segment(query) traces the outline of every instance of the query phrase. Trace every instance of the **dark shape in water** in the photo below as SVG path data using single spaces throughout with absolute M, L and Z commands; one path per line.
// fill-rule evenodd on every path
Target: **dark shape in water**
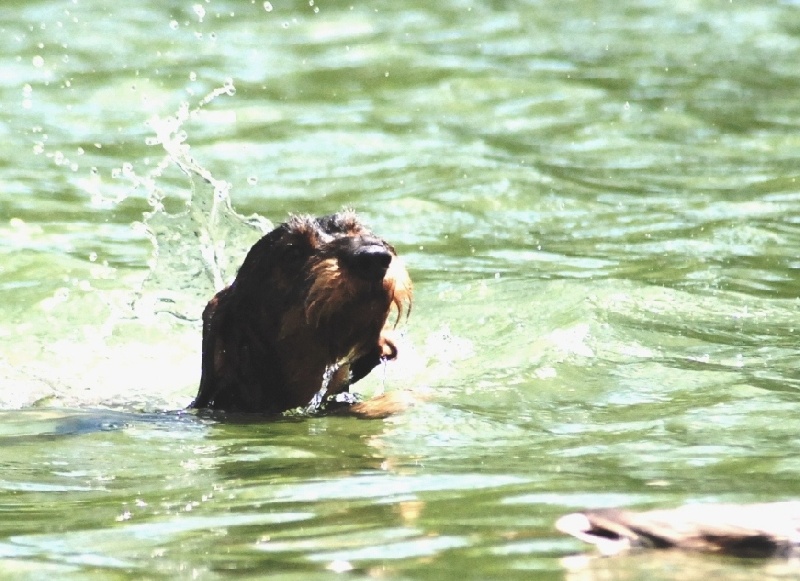
M 566 515 L 557 521 L 556 526 L 560 531 L 597 546 L 603 554 L 609 555 L 632 549 L 671 549 L 756 558 L 797 556 L 800 545 L 800 501 L 752 504 L 705 504 L 687 505 L 677 508 L 641 512 L 615 509 L 593 510 Z

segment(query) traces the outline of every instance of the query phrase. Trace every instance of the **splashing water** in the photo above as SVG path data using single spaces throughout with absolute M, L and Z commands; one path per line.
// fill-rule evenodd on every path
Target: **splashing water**
M 152 117 L 148 123 L 156 135 L 146 141 L 150 145 L 160 145 L 166 152 L 164 159 L 145 178 L 139 178 L 131 170 L 126 174 L 135 184 L 146 188 L 152 211 L 145 213 L 141 227 L 153 243 L 154 249 L 150 272 L 134 302 L 136 316 L 165 312 L 187 321 L 197 320 L 208 298 L 229 283 L 247 251 L 256 241 L 273 227 L 269 221 L 257 215 L 246 217 L 239 214 L 232 208 L 229 183 L 216 178 L 192 158 L 183 125 L 197 114 L 202 107 L 221 95 L 236 92 L 229 80 L 225 85 L 209 94 L 192 110 L 185 102 L 175 115 L 166 118 Z M 173 164 L 189 179 L 190 197 L 183 212 L 172 214 L 165 211 L 163 202 L 165 195 L 155 182 Z
M 155 134 L 146 143 L 163 148 L 167 155 L 147 174 L 138 176 L 132 163 L 124 163 L 116 175 L 146 192 L 149 209 L 137 225 L 153 243 L 152 260 L 144 280 L 140 271 L 125 271 L 97 265 L 72 264 L 73 272 L 85 272 L 87 279 L 64 285 L 17 319 L 8 319 L 2 332 L 13 338 L 0 356 L 0 409 L 28 407 L 33 405 L 110 406 L 141 410 L 177 409 L 189 403 L 199 380 L 200 319 L 203 308 L 214 292 L 229 282 L 248 249 L 271 225 L 265 218 L 240 216 L 231 206 L 229 183 L 216 179 L 191 156 L 184 124 L 215 98 L 236 92 L 231 81 L 203 98 L 193 110 L 186 103 L 172 116 L 148 121 Z M 167 171 L 186 177 L 189 187 L 167 192 L 161 188 L 175 182 Z M 164 207 L 167 196 L 188 199 L 181 211 L 170 213 Z
M 343 365 L 350 362 L 348 358 L 345 358 L 340 361 L 326 367 L 322 380 L 320 389 L 316 392 L 308 404 L 299 411 L 302 415 L 313 415 L 325 409 L 326 404 L 353 404 L 361 401 L 365 398 L 363 394 L 344 391 L 333 394 L 329 394 L 330 384 Z M 371 391 L 371 396 L 374 397 L 384 394 L 386 390 L 388 360 L 385 358 L 381 358 L 380 363 L 381 370 L 380 377 L 376 379 L 378 383 Z
M 321 386 L 304 409 L 303 413 L 311 415 L 321 410 L 331 382 L 337 372 L 340 368 L 341 364 L 337 363 L 327 367 L 323 375 Z
M 376 389 L 375 388 L 374 396 L 379 396 L 384 394 L 386 390 L 387 375 L 387 371 L 388 359 L 383 356 L 380 361 L 381 372 L 380 377 L 380 381 Z

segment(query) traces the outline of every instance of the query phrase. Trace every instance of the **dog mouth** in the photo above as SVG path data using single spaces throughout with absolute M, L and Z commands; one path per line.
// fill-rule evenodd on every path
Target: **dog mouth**
M 307 412 L 312 413 L 316 412 L 323 408 L 326 402 L 332 398 L 339 403 L 346 400 L 350 403 L 357 403 L 359 396 L 348 392 L 351 384 L 350 371 L 344 378 L 340 377 L 340 370 L 349 370 L 351 365 L 359 357 L 365 355 L 355 348 L 348 355 L 326 366 L 321 379 L 320 388 L 315 393 L 305 408 Z M 394 340 L 390 335 L 392 331 L 382 331 L 378 340 L 378 361 L 382 364 L 388 361 L 396 359 L 398 355 L 398 349 Z
M 378 343 L 380 354 L 380 361 L 387 361 L 396 359 L 398 354 L 398 349 L 391 337 L 387 336 L 387 332 L 382 332 Z
M 398 358 L 398 347 L 390 336 L 394 327 L 410 312 L 412 292 L 410 279 L 403 263 L 385 242 L 369 238 L 334 240 L 306 263 L 303 293 L 296 294 L 304 297 L 301 308 L 290 316 L 292 321 L 283 326 L 298 336 L 295 347 L 305 351 L 324 368 L 310 405 L 314 407 L 330 395 L 348 391 L 349 385 L 365 375 L 365 366 L 373 367 L 381 362 Z M 396 318 L 391 315 L 396 308 Z M 304 319 L 301 325 L 298 316 Z
M 410 312 L 411 300 L 411 283 L 406 270 L 401 261 L 383 241 L 366 238 L 346 238 L 334 241 L 307 269 L 304 309 L 307 323 L 315 328 L 330 327 L 347 328 L 355 319 L 366 325 L 369 319 L 374 324 L 367 324 L 369 328 L 383 327 L 393 307 L 398 311 L 395 325 Z

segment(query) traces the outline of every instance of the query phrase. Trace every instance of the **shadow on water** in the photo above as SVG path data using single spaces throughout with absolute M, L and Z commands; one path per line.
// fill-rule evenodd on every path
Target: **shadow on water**
M 17 444 L 28 444 L 34 441 L 45 441 L 71 436 L 84 436 L 100 432 L 109 432 L 145 426 L 158 430 L 199 430 L 211 422 L 182 411 L 153 413 L 143 412 L 130 412 L 107 409 L 72 409 L 50 408 L 48 409 L 29 409 L 0 412 L 0 446 L 11 446 Z

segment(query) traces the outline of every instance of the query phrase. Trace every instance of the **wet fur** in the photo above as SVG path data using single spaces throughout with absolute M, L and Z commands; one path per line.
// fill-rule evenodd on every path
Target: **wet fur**
M 322 386 L 326 372 L 330 378 L 326 396 L 348 391 L 350 386 L 368 374 L 384 358 L 393 358 L 397 351 L 385 328 L 392 307 L 397 310 L 397 321 L 411 307 L 411 280 L 393 248 L 362 225 L 354 213 L 344 212 L 319 218 L 298 215 L 266 235 L 250 249 L 233 283 L 211 299 L 203 312 L 202 374 L 199 391 L 191 407 L 230 411 L 274 414 L 309 404 Z M 375 402 L 352 405 L 354 413 L 381 417 L 385 413 L 377 397 Z

